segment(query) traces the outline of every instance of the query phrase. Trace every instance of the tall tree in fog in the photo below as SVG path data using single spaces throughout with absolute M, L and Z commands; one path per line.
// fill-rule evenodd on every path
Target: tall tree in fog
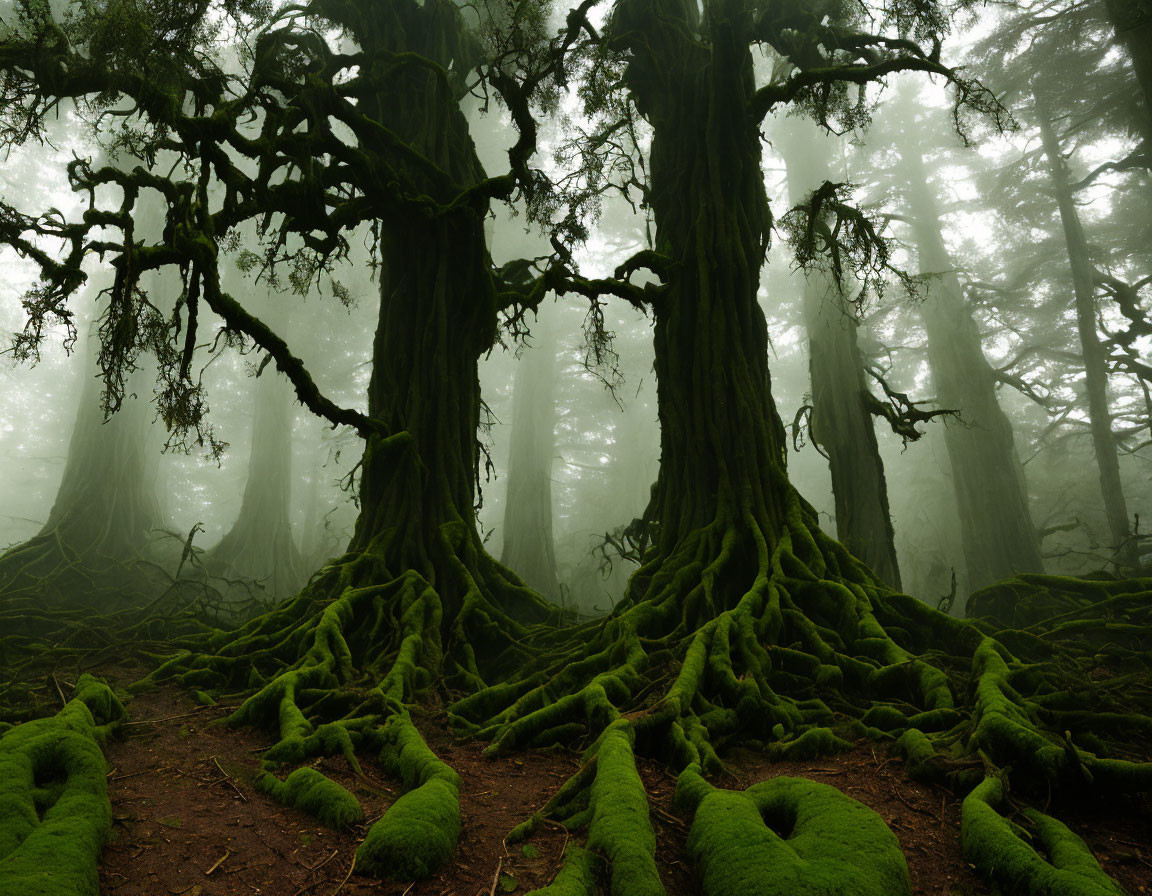
M 1070 272 L 1069 283 L 1076 314 L 1077 328 L 1084 368 L 1085 397 L 1102 496 L 1113 547 L 1118 549 L 1121 561 L 1130 565 L 1137 559 L 1120 475 L 1117 447 L 1113 434 L 1108 392 L 1109 379 L 1106 352 L 1097 334 L 1096 273 L 1071 187 L 1072 181 L 1044 93 L 1044 88 L 1038 86 L 1034 96 L 1036 117 L 1063 230 Z
M 1028 495 L 1010 421 L 1001 408 L 996 394 L 997 378 L 983 351 L 981 335 L 966 300 L 953 262 L 944 243 L 938 201 L 921 149 L 923 134 L 931 131 L 931 124 L 917 119 L 910 104 L 904 99 L 891 127 L 899 157 L 891 172 L 903 188 L 911 237 L 925 285 L 925 295 L 919 306 L 928 342 L 928 358 L 937 402 L 959 411 L 959 419 L 945 421 L 945 438 L 960 523 L 969 591 L 975 590 L 1019 572 L 1042 572 L 1043 568 L 1036 531 L 1029 512 Z
M 52 602 L 71 602 L 90 594 L 95 583 L 98 599 L 113 608 L 125 598 L 148 597 L 148 583 L 157 584 L 136 561 L 157 556 L 152 548 L 164 519 L 156 489 L 156 461 L 149 456 L 160 449 L 149 437 L 151 415 L 146 398 L 133 394 L 126 398 L 119 412 L 106 420 L 94 360 L 97 340 L 94 333 L 83 340 L 78 354 L 80 395 L 62 479 L 46 522 L 37 536 L 8 550 L 0 559 L 0 590 L 43 589 Z M 147 378 L 144 368 L 131 378 L 130 392 L 146 392 Z
M 885 476 L 872 417 L 872 403 L 857 337 L 856 308 L 852 303 L 857 285 L 833 273 L 830 262 L 824 258 L 804 271 L 803 309 L 809 349 L 809 366 L 812 392 L 811 437 L 828 457 L 835 507 L 837 538 L 891 587 L 901 588 Z M 794 120 L 780 123 L 772 132 L 772 140 L 783 156 L 787 170 L 789 202 L 800 206 L 822 183 L 844 179 L 840 172 L 833 172 L 832 141 L 815 126 Z
M 554 427 L 555 421 L 554 389 L 557 347 L 556 332 L 548 314 L 539 317 L 516 365 L 513 390 L 512 423 L 503 524 L 503 547 L 500 562 L 514 570 L 536 591 L 552 600 L 559 598 L 553 530 L 552 485 L 552 466 L 555 449 Z
M 983 67 L 1019 109 L 1019 117 L 1038 139 L 1001 178 L 1001 214 L 1032 227 L 1022 258 L 1032 257 L 1030 270 L 1018 261 L 1013 279 L 1044 286 L 1040 294 L 1052 318 L 1070 310 L 1077 338 L 1068 347 L 1081 372 L 1080 392 L 1062 414 L 1070 420 L 1084 420 L 1093 445 L 1110 547 L 1119 550 L 1118 561 L 1131 565 L 1137 557 L 1118 459 L 1119 432 L 1109 383 L 1120 373 L 1128 381 L 1133 367 L 1122 359 L 1125 337 L 1108 331 L 1102 312 L 1108 298 L 1138 333 L 1148 325 L 1137 287 L 1125 282 L 1147 258 L 1148 247 L 1132 236 L 1147 231 L 1147 184 L 1127 184 L 1107 219 L 1094 223 L 1091 244 L 1078 207 L 1077 190 L 1088 187 L 1105 166 L 1078 182 L 1069 164 L 1084 165 L 1071 157 L 1078 149 L 1109 138 L 1126 145 L 1145 135 L 1146 110 L 1139 106 L 1133 70 L 1126 55 L 1113 52 L 1115 34 L 1104 3 L 1092 3 L 1047 17 L 1030 10 L 1006 18 L 977 48 Z M 1135 197 L 1141 225 L 1133 229 L 1123 209 Z M 1052 342 L 1034 333 L 1037 343 Z
M 264 598 L 282 599 L 296 593 L 311 571 L 306 568 L 291 526 L 291 492 L 293 480 L 293 405 L 291 388 L 287 381 L 273 369 L 267 369 L 253 381 L 250 448 L 246 481 L 238 516 L 220 541 L 204 554 L 202 562 L 210 573 L 227 581 L 254 580 L 264 589 Z
M 196 427 L 201 394 L 191 370 L 201 303 L 222 318 L 229 337 L 253 340 L 288 378 L 302 404 L 335 423 L 354 426 L 366 440 L 358 480 L 360 512 L 348 551 L 288 606 L 252 621 L 240 634 L 218 632 L 197 652 L 162 671 L 218 686 L 265 685 L 233 718 L 273 726 L 295 758 L 329 749 L 334 736 L 351 749 L 368 735 L 381 746 L 380 725 L 408 745 L 422 742 L 405 709 L 418 690 L 442 678 L 469 692 L 519 657 L 529 624 L 553 617 L 554 610 L 485 553 L 475 528 L 474 505 L 480 401 L 476 359 L 494 344 L 501 310 L 540 302 L 494 276 L 483 226 L 491 200 L 544 188 L 527 166 L 536 136 L 529 106 L 555 72 L 542 9 L 535 3 L 463 10 L 448 0 L 318 0 L 260 23 L 250 18 L 270 13 L 265 3 L 125 8 L 85 7 L 63 28 L 46 8 L 24 9 L 2 38 L 0 69 L 6 135 L 37 136 L 44 118 L 62 99 L 103 108 L 116 97 L 140 120 L 132 145 L 146 144 L 139 166 L 128 172 L 81 162 L 72 167 L 72 184 L 88 205 L 112 204 L 74 224 L 5 209 L 3 239 L 40 262 L 46 281 L 28 300 L 33 325 L 62 308 L 84 279 L 81 264 L 96 226 L 107 226 L 99 247 L 117 268 L 109 304 L 130 322 L 139 279 L 150 270 L 174 266 L 185 286 L 175 315 L 147 333 L 129 327 L 105 344 L 114 374 L 146 347 L 161 357 L 161 406 L 169 425 Z M 297 354 L 223 284 L 218 249 L 229 230 L 255 219 L 265 231 L 267 257 L 310 285 L 348 251 L 346 232 L 371 221 L 381 289 L 366 413 L 338 406 L 323 394 Z M 456 784 L 432 768 L 438 834 L 413 853 L 401 798 L 358 851 L 358 869 L 419 877 L 453 851 L 460 818 Z M 489 179 L 480 164 L 460 104 L 478 70 L 508 102 L 522 134 L 509 153 L 510 171 Z M 247 32 L 253 44 L 239 71 L 222 71 L 212 53 L 221 27 Z M 133 214 L 141 193 L 158 194 L 165 206 L 162 235 L 135 234 Z M 62 231 L 68 239 L 63 257 L 50 256 L 33 243 Z M 159 163 L 149 171 L 152 148 L 161 146 L 185 164 Z M 336 50 L 317 29 L 321 25 L 353 38 Z M 341 681 L 358 689 L 348 700 L 328 698 Z M 207 196 L 213 182 L 225 188 L 213 202 Z M 115 398 L 120 386 L 113 375 L 106 384 Z

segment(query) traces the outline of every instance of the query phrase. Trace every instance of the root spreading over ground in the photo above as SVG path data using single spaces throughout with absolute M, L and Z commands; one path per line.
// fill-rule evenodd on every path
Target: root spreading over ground
M 452 857 L 461 826 L 459 778 L 427 744 L 411 719 L 415 703 L 443 704 L 457 733 L 489 742 L 489 754 L 584 742 L 584 763 L 543 808 L 509 834 L 513 844 L 547 822 L 584 836 L 547 892 L 638 896 L 665 893 L 639 756 L 656 758 L 680 776 L 676 805 L 692 817 L 687 853 L 705 894 L 908 892 L 907 869 L 884 820 L 833 787 L 784 778 L 734 792 L 707 782 L 725 772 L 725 750 L 747 745 L 781 761 L 833 753 L 864 737 L 902 753 L 911 773 L 964 795 L 964 855 L 1007 892 L 1069 896 L 1118 892 L 1075 834 L 1036 808 L 1010 821 L 1008 799 L 1042 801 L 1050 788 L 1151 789 L 1147 746 L 1152 724 L 1143 713 L 1147 675 L 1143 623 L 1108 616 L 1147 603 L 1152 582 L 1092 582 L 1093 596 L 1048 631 L 959 621 L 888 589 L 815 525 L 814 513 L 793 492 L 784 530 L 773 542 L 755 526 L 721 520 L 639 570 L 626 599 L 607 620 L 557 630 L 514 577 L 447 530 L 443 544 L 463 557 L 455 581 L 432 582 L 411 570 L 382 584 L 364 584 L 380 571 L 366 554 L 349 555 L 321 572 L 298 598 L 234 631 L 204 635 L 150 676 L 153 682 L 171 678 L 211 699 L 247 694 L 230 721 L 274 732 L 259 788 L 336 826 L 354 823 L 361 809 L 347 789 L 300 765 L 317 756 L 342 756 L 355 773 L 359 755 L 374 755 L 408 789 L 369 829 L 357 852 L 357 870 L 401 881 L 428 876 Z M 1000 587 L 1054 591 L 1082 586 L 1068 580 L 1032 577 Z

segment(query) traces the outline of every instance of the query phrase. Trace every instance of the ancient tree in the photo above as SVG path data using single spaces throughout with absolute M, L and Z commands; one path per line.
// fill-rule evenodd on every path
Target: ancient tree
M 643 194 L 655 225 L 654 245 L 620 267 L 611 290 L 649 308 L 655 319 L 655 363 L 661 431 L 661 467 L 648 510 L 654 542 L 609 621 L 587 629 L 549 665 L 457 702 L 450 710 L 462 728 L 493 739 L 492 751 L 565 742 L 587 731 L 586 765 L 520 833 L 546 818 L 580 829 L 609 865 L 612 894 L 663 894 L 643 785 L 634 765 L 636 752 L 658 756 L 680 772 L 679 803 L 693 817 L 688 852 L 707 894 L 812 892 L 897 893 L 909 888 L 884 833 L 844 835 L 845 850 L 818 859 L 819 872 L 801 873 L 804 855 L 783 847 L 791 873 L 769 857 L 778 835 L 827 806 L 812 788 L 783 786 L 734 793 L 713 787 L 701 776 L 724 768 L 720 751 L 727 742 L 756 742 L 773 757 L 809 756 L 841 747 L 846 736 L 897 737 L 914 773 L 951 781 L 965 791 L 965 850 L 971 861 L 1001 881 L 1019 881 L 1041 867 L 1070 893 L 1095 893 L 1103 877 L 1083 846 L 1061 824 L 1037 812 L 1053 866 L 1038 856 L 1000 814 L 1006 777 L 1023 787 L 1073 780 L 1088 766 L 1098 787 L 1147 786 L 1151 769 L 1081 743 L 1070 747 L 1061 732 L 1040 722 L 1040 707 L 1060 699 L 1062 674 L 1052 662 L 1032 678 L 1013 650 L 1051 659 L 1052 646 L 1020 637 L 1001 642 L 885 587 L 870 570 L 820 530 L 814 512 L 787 481 L 783 431 L 770 394 L 765 323 L 755 298 L 772 220 L 762 182 L 760 122 L 773 107 L 794 102 L 827 121 L 858 110 L 846 88 L 906 68 L 950 75 L 929 45 L 868 35 L 828 21 L 824 9 L 715 0 L 699 6 L 670 0 L 620 0 L 603 34 L 603 85 L 624 84 L 629 103 L 604 105 L 613 134 L 622 130 L 621 105 L 645 119 L 652 134 Z M 876 260 L 870 224 L 825 184 L 790 230 L 820 245 L 826 213 L 838 221 L 819 251 L 865 265 Z M 764 42 L 785 57 L 767 83 L 756 83 L 750 46 Z M 627 275 L 644 267 L 659 276 L 659 286 L 628 289 Z M 930 36 L 933 20 L 903 21 L 906 31 Z M 572 276 L 565 287 L 588 294 L 601 285 Z M 982 102 L 978 88 L 961 82 L 961 100 Z M 572 856 L 570 881 L 578 881 L 582 854 Z M 1055 586 L 1033 579 L 1029 589 Z
M 85 278 L 81 262 L 92 251 L 111 257 L 116 277 L 107 295 L 109 325 L 101 356 L 108 404 L 116 410 L 124 393 L 123 371 L 146 349 L 160 361 L 159 409 L 167 425 L 196 434 L 204 399 L 193 365 L 201 305 L 219 315 L 229 339 L 253 341 L 291 382 L 299 401 L 333 423 L 354 426 L 366 440 L 358 484 L 361 511 L 348 552 L 323 569 L 296 598 L 234 632 L 209 633 L 157 673 L 200 687 L 255 691 L 233 718 L 279 731 L 269 764 L 342 749 L 354 764 L 356 748 L 386 752 L 414 787 L 374 828 L 361 850 L 358 867 L 403 877 L 421 874 L 450 854 L 460 824 L 455 774 L 431 756 L 404 708 L 432 684 L 472 692 L 522 656 L 529 625 L 549 619 L 554 611 L 482 549 L 473 518 L 479 402 L 476 359 L 494 343 L 500 309 L 525 301 L 491 270 L 483 223 L 491 199 L 533 193 L 537 178 L 525 167 L 535 138 L 528 107 L 556 68 L 540 15 L 528 4 L 517 15 L 488 17 L 477 34 L 452 2 L 325 2 L 270 17 L 264 4 L 155 8 L 113 3 L 60 21 L 41 5 L 28 6 L 0 44 L 0 91 L 8 140 L 34 139 L 55 105 L 69 100 L 85 115 L 122 103 L 134 125 L 108 135 L 138 154 L 140 163 L 128 171 L 78 158 L 68 166 L 70 181 L 89 206 L 79 222 L 3 207 L 3 239 L 41 265 L 44 280 L 28 299 L 31 340 L 40 336 L 45 318 L 72 319 L 68 303 Z M 297 355 L 221 283 L 222 257 L 230 232 L 254 220 L 261 226 L 263 261 L 273 271 L 287 263 L 306 289 L 348 252 L 345 234 L 365 222 L 372 223 L 381 294 L 366 414 L 339 407 L 322 395 Z M 478 67 L 511 107 L 524 132 L 510 152 L 511 171 L 489 179 L 477 159 L 460 104 Z M 142 275 L 164 268 L 178 270 L 183 285 L 174 315 L 156 320 L 138 287 Z M 239 73 L 220 67 L 209 37 L 229 27 L 249 46 Z M 163 205 L 162 228 L 136 228 L 137 203 L 143 193 Z M 410 825 L 413 817 L 434 819 L 437 837 L 426 837 Z M 65 248 L 54 256 L 37 241 L 56 238 Z M 352 38 L 334 50 L 324 30 Z

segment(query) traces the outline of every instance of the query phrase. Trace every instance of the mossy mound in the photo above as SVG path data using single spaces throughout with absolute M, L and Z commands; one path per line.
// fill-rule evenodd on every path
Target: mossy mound
M 27 722 L 9 730 L 0 741 L 0 893 L 27 896 L 98 896 L 97 862 L 111 827 L 111 809 L 107 793 L 106 766 L 100 744 L 126 718 L 124 708 L 109 688 L 86 674 L 79 680 L 75 697 L 54 717 Z
M 702 778 L 697 767 L 691 766 L 679 775 L 676 803 L 694 814 L 687 849 L 700 875 L 704 896 L 728 896 L 739 893 L 749 896 L 909 896 L 911 889 L 907 866 L 897 839 L 877 813 L 830 786 L 801 778 L 778 777 L 753 786 L 743 793 L 717 789 Z

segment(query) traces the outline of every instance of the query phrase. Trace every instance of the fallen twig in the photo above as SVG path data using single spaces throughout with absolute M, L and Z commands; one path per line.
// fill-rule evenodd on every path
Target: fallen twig
M 205 872 L 205 876 L 210 875 L 231 855 L 230 850 L 226 849 L 224 854 Z
M 498 884 L 503 864 L 503 856 L 500 856 L 498 860 L 498 865 L 488 892 L 488 896 L 495 896 L 496 889 Z
M 247 798 L 232 779 L 228 772 L 225 771 L 218 761 L 217 757 L 213 756 L 212 759 L 216 766 L 224 777 L 224 780 L 231 786 L 244 802 L 247 802 Z
M 354 870 L 356 861 L 356 855 L 353 851 L 352 860 L 349 869 L 344 878 L 332 893 L 331 896 L 336 896 L 347 882 Z

